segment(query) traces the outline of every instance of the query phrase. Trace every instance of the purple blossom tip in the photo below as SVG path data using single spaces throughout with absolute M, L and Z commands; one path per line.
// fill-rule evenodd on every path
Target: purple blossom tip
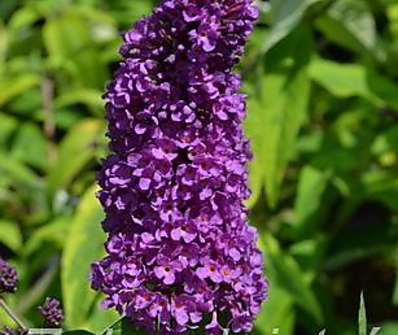
M 0 294 L 3 293 L 12 293 L 16 291 L 18 282 L 18 274 L 15 268 L 10 265 L 10 264 L 0 257 Z
M 1 332 L 0 330 L 0 335 L 28 335 L 29 333 L 29 331 L 28 330 L 18 329 L 14 329 L 7 327 L 5 327 Z
M 129 317 L 134 324 L 150 333 L 163 334 L 185 334 L 192 329 L 201 328 L 208 334 L 250 332 L 254 320 L 267 293 L 267 282 L 263 275 L 262 255 L 256 246 L 257 230 L 249 226 L 244 201 L 250 196 L 246 163 L 251 157 L 248 139 L 244 137 L 242 126 L 246 113 L 245 96 L 239 93 L 240 77 L 232 72 L 232 67 L 238 62 L 258 14 L 251 0 L 164 0 L 154 10 L 153 15 L 138 21 L 132 30 L 124 34 L 124 44 L 120 50 L 123 60 L 105 94 L 111 154 L 103 163 L 97 179 L 101 189 L 98 196 L 106 214 L 103 227 L 109 235 L 106 244 L 107 256 L 92 265 L 92 287 L 108 296 L 102 305 Z
M 39 306 L 38 308 L 41 314 L 45 321 L 46 326 L 53 327 L 57 327 L 61 325 L 64 320 L 64 315 L 62 310 L 60 301 L 54 298 L 48 297 L 47 297 L 43 305 Z

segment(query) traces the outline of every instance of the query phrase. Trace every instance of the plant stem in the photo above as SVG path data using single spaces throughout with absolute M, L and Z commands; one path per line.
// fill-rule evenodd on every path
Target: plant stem
M 54 118 L 53 104 L 54 92 L 54 82 L 49 78 L 45 77 L 43 80 L 41 89 L 42 91 L 43 106 L 44 116 L 44 131 L 47 137 L 48 141 L 48 157 L 49 163 L 53 163 L 56 158 L 56 150 L 53 142 L 55 135 L 56 130 Z
M 2 297 L 0 297 L 0 306 L 10 317 L 21 329 L 26 330 L 27 328 L 24 324 L 18 317 L 11 308 L 10 308 Z

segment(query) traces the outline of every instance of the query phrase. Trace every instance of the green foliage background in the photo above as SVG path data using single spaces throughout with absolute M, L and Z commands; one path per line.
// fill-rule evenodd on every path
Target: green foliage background
M 260 245 L 266 255 L 267 273 L 271 284 L 270 297 L 258 319 L 255 335 L 271 335 L 273 328 L 280 328 L 280 335 L 315 334 L 327 327 L 327 334 L 351 335 L 356 333 L 355 318 L 360 290 L 365 290 L 370 324 L 383 326 L 382 335 L 398 335 L 398 26 L 398 0 L 273 0 L 258 2 L 262 14 L 239 70 L 243 76 L 249 109 L 246 125 L 247 135 L 251 138 L 255 159 L 250 165 L 252 196 L 247 205 L 252 209 L 251 223 L 259 228 L 261 237 Z M 99 296 L 89 289 L 88 276 L 91 261 L 102 256 L 105 237 L 99 226 L 103 215 L 95 198 L 95 172 L 106 152 L 104 111 L 101 96 L 119 59 L 117 50 L 121 43 L 119 32 L 128 29 L 134 21 L 151 11 L 155 0 L 0 0 L 0 252 L 16 265 L 21 275 L 20 290 L 7 300 L 29 324 L 38 326 L 37 313 L 31 309 L 49 295 L 61 297 L 66 311 L 66 327 L 85 329 L 98 333 L 118 317 L 113 312 L 103 312 L 98 306 Z M 10 320 L 0 312 L 0 324 L 10 324 Z

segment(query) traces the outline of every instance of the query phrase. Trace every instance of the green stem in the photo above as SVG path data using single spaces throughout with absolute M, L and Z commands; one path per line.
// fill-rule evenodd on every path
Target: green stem
M 21 329 L 26 330 L 27 328 L 24 324 L 18 317 L 12 309 L 10 308 L 2 297 L 0 297 L 0 306 L 10 317 Z

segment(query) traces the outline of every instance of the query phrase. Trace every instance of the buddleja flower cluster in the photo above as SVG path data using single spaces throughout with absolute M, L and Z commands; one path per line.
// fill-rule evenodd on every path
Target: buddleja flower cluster
M 249 144 L 243 134 L 241 124 L 245 116 L 245 97 L 239 93 L 240 78 L 231 71 L 243 52 L 246 40 L 259 13 L 249 0 L 165 0 L 155 9 L 152 16 L 144 18 L 135 24 L 134 29 L 124 34 L 124 44 L 120 49 L 123 59 L 105 96 L 109 128 L 110 148 L 113 154 L 104 161 L 97 178 L 101 188 L 98 196 L 106 212 L 103 228 L 109 235 L 106 245 L 108 256 L 92 265 L 92 287 L 107 294 L 104 307 L 115 308 L 149 333 L 172 334 L 183 334 L 192 329 L 204 327 L 208 334 L 221 334 L 225 330 L 237 333 L 251 331 L 255 317 L 266 295 L 267 283 L 263 275 L 262 255 L 256 247 L 257 230 L 247 224 L 247 212 L 242 202 L 248 197 L 246 162 L 251 158 Z
M 64 316 L 60 301 L 56 299 L 51 297 L 47 297 L 45 301 L 42 305 L 38 307 L 40 313 L 45 321 L 45 325 L 49 327 L 59 327 L 64 320 Z
M 11 293 L 15 292 L 17 287 L 18 281 L 18 275 L 16 269 L 13 267 L 7 262 L 2 258 L 0 256 L 0 294 L 3 293 Z

